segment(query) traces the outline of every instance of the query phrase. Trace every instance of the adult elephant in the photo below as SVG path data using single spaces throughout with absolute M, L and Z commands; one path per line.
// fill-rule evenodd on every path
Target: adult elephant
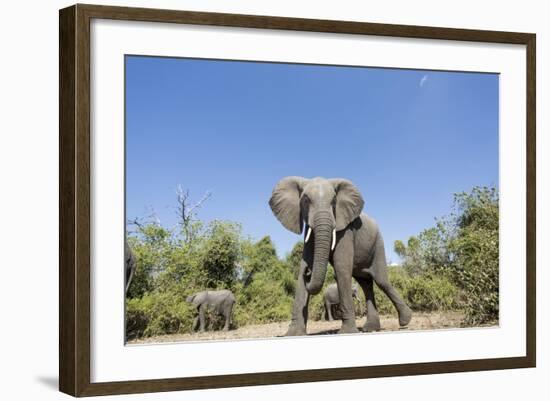
M 334 317 L 333 308 L 339 308 L 340 301 L 339 296 L 338 287 L 336 283 L 332 283 L 325 290 L 323 296 L 324 300 L 325 312 L 325 318 L 329 321 L 333 321 Z M 356 284 L 352 284 L 352 298 L 358 300 L 359 300 L 358 293 L 358 288 Z
M 127 241 L 125 241 L 125 293 L 127 293 L 133 277 L 136 269 L 136 258 L 134 254 L 129 246 Z
M 203 291 L 187 297 L 186 301 L 193 304 L 196 308 L 198 313 L 194 320 L 192 328 L 195 332 L 199 327 L 201 331 L 205 331 L 206 325 L 206 311 L 209 309 L 213 310 L 215 313 L 224 317 L 224 331 L 228 331 L 230 327 L 235 299 L 233 293 L 229 290 L 219 290 L 217 291 Z
M 406 326 L 411 320 L 412 312 L 389 282 L 383 240 L 376 222 L 362 211 L 364 204 L 363 198 L 353 183 L 345 179 L 285 177 L 275 186 L 269 204 L 274 214 L 284 227 L 297 234 L 305 232 L 304 247 L 295 295 L 291 322 L 286 335 L 306 335 L 309 296 L 319 293 L 323 286 L 329 261 L 334 268 L 339 294 L 339 301 L 342 318 L 340 333 L 357 333 L 352 296 L 352 276 L 356 279 L 365 293 L 367 312 L 367 321 L 363 329 L 367 331 L 380 330 L 380 323 L 374 297 L 373 280 L 389 298 L 397 309 L 401 326 Z

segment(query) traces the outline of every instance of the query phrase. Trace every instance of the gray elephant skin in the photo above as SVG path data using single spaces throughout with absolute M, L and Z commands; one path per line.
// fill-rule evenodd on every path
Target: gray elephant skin
M 357 333 L 352 295 L 352 276 L 362 288 L 366 298 L 367 320 L 362 331 L 374 331 L 380 329 L 380 322 L 373 291 L 373 281 L 387 295 L 397 309 L 400 326 L 406 326 L 411 320 L 412 312 L 391 284 L 388 277 L 383 239 L 377 224 L 372 218 L 362 212 L 364 201 L 359 191 L 351 181 L 344 179 L 327 179 L 319 177 L 310 179 L 295 176 L 284 178 L 275 186 L 269 204 L 274 214 L 284 227 L 297 234 L 304 233 L 304 249 L 300 266 L 291 320 L 287 335 L 306 335 L 309 296 L 319 293 L 323 286 L 329 261 L 333 267 L 338 287 L 340 310 L 342 314 L 342 323 L 339 333 Z
M 134 254 L 129 246 L 127 241 L 125 241 L 125 293 L 127 293 L 133 277 L 136 269 L 136 262 L 137 264 L 136 258 Z
M 325 290 L 323 295 L 325 310 L 325 318 L 329 321 L 333 321 L 335 316 L 334 309 L 338 309 L 338 315 L 340 315 L 339 310 L 339 301 L 340 303 L 338 288 L 336 283 L 328 285 Z M 352 298 L 358 300 L 359 300 L 358 292 L 358 288 L 356 284 L 352 284 Z
M 198 328 L 201 331 L 205 331 L 206 327 L 206 314 L 207 310 L 211 310 L 219 315 L 224 316 L 224 325 L 223 330 L 225 331 L 229 330 L 232 318 L 233 309 L 235 302 L 235 298 L 233 294 L 230 290 L 219 290 L 217 291 L 203 291 L 187 297 L 187 302 L 191 303 L 196 307 L 198 314 L 195 318 L 192 327 L 195 332 Z

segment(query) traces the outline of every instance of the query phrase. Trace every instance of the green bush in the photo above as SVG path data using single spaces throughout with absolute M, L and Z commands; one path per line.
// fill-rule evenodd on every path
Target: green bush
M 127 301 L 126 308 L 126 329 L 128 339 L 160 335 L 190 332 L 194 316 L 194 309 L 180 297 L 175 296 L 171 293 L 162 293 L 156 292 L 144 295 L 142 298 L 131 299 Z
M 275 322 L 279 321 L 290 320 L 293 300 L 293 296 L 286 290 L 280 281 L 276 281 L 269 272 L 259 272 L 254 275 L 254 279 L 246 287 L 242 287 L 237 290 L 234 318 L 235 323 L 239 326 L 243 326 L 249 324 L 254 324 Z
M 457 280 L 461 283 L 466 295 L 465 309 L 466 317 L 464 323 L 470 325 L 493 323 L 498 320 L 499 308 L 499 279 L 498 244 L 498 232 L 491 230 L 478 230 L 469 232 L 460 238 L 455 245 L 457 249 L 457 261 L 461 268 L 456 271 Z
M 427 277 L 439 281 L 436 286 L 443 291 L 448 285 L 447 280 L 458 289 L 463 302 L 459 303 L 465 314 L 464 325 L 492 324 L 498 320 L 499 303 L 499 213 L 498 192 L 496 188 L 486 187 L 474 187 L 471 191 L 455 194 L 454 212 L 449 216 L 438 220 L 436 226 L 423 231 L 418 236 L 410 238 L 406 246 L 400 241 L 395 242 L 395 250 L 404 260 L 403 266 L 412 276 Z M 429 302 L 423 295 L 427 289 L 418 289 L 415 295 L 408 295 L 411 302 L 420 298 L 420 304 L 428 306 Z

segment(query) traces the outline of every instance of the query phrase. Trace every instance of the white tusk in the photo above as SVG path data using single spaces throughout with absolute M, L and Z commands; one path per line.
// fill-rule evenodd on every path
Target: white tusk
M 307 243 L 310 237 L 312 231 L 310 226 L 307 226 L 307 230 L 305 239 L 305 243 Z
M 334 229 L 332 233 L 332 239 L 331 250 L 333 251 L 335 247 L 336 243 L 336 230 Z

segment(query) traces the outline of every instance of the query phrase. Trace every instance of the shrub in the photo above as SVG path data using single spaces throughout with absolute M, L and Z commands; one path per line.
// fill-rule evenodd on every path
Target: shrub
M 498 320 L 499 306 L 499 239 L 498 235 L 499 225 L 498 189 L 490 187 L 474 187 L 471 191 L 455 194 L 453 214 L 438 220 L 436 226 L 425 230 L 416 237 L 411 237 L 406 247 L 401 241 L 396 241 L 395 250 L 404 260 L 403 267 L 413 275 L 425 276 L 441 280 L 437 285 L 443 289 L 448 287 L 444 280 L 452 282 L 460 291 L 464 301 L 461 305 L 465 313 L 464 325 L 473 325 L 493 323 Z M 425 289 L 416 291 L 415 297 L 420 298 Z M 426 304 L 427 300 L 423 300 L 422 304 Z
M 469 325 L 492 323 L 498 320 L 499 308 L 499 285 L 498 232 L 491 230 L 481 230 L 469 231 L 454 243 L 457 248 L 457 262 L 461 268 L 456 271 L 457 280 L 461 282 L 466 294 L 465 310 L 466 316 L 464 324 Z
M 194 308 L 180 297 L 175 296 L 171 293 L 164 293 L 156 292 L 144 295 L 142 298 L 132 299 L 128 300 L 126 306 L 126 329 L 128 339 L 167 334 L 190 332 L 194 316 Z
M 263 272 L 255 273 L 253 280 L 247 286 L 243 286 L 237 290 L 234 318 L 235 323 L 239 326 L 250 324 L 268 323 L 273 322 L 289 320 L 291 315 L 293 296 L 287 292 L 281 282 L 273 279 L 269 272 Z

